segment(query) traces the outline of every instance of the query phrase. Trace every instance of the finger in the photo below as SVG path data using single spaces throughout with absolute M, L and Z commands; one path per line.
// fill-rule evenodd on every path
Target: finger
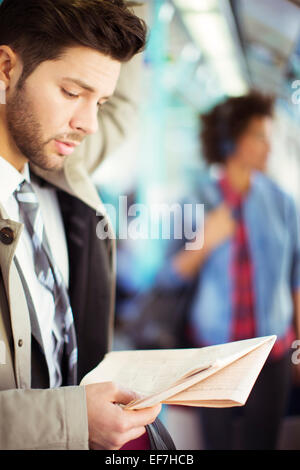
M 123 404 L 125 405 L 131 402 L 132 401 L 139 399 L 140 397 L 137 393 L 128 389 L 118 386 L 114 394 L 114 401 L 119 404 Z
M 95 399 L 99 394 L 99 397 L 105 398 L 108 402 L 127 405 L 127 404 L 140 398 L 137 393 L 136 393 L 131 390 L 121 387 L 113 382 L 100 382 L 102 383 L 90 384 L 85 385 L 85 388 L 87 396 L 91 396 Z
M 159 414 L 161 410 L 161 406 L 160 404 L 150 408 L 146 408 L 139 410 L 123 410 L 124 413 L 126 413 L 126 419 L 130 428 L 138 427 L 140 426 L 144 426 L 153 422 Z

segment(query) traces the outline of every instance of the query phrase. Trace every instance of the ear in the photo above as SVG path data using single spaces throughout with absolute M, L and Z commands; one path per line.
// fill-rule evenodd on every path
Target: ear
M 10 86 L 17 68 L 17 54 L 8 46 L 4 45 L 0 47 L 0 76 L 1 90 L 9 91 Z
M 219 147 L 221 151 L 224 158 L 226 158 L 234 153 L 236 149 L 236 143 L 232 140 L 228 138 L 220 141 Z

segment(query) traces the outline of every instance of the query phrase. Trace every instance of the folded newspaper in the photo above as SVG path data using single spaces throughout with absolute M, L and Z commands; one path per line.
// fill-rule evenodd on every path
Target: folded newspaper
M 141 409 L 160 403 L 189 406 L 224 407 L 241 406 L 245 404 L 255 382 L 276 340 L 276 336 L 267 336 L 202 348 L 163 350 L 144 350 L 116 351 L 108 353 L 100 364 L 83 378 L 81 385 L 86 385 L 92 383 L 112 381 L 137 392 L 141 398 L 130 403 L 123 408 L 128 409 Z

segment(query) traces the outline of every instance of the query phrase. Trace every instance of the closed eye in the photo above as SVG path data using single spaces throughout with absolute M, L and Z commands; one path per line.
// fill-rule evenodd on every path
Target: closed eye
M 70 98 L 76 98 L 80 95 L 78 95 L 71 93 L 64 89 L 62 89 L 63 93 Z
M 69 92 L 63 88 L 62 87 L 62 91 L 68 98 L 73 99 L 77 98 L 80 96 Z M 102 103 L 98 102 L 97 105 L 99 108 L 103 106 L 104 105 L 106 101 L 105 101 Z

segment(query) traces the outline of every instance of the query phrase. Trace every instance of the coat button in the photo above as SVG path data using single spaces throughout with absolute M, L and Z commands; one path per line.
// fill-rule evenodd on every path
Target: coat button
M 19 339 L 18 344 L 19 347 L 22 347 L 23 345 L 23 340 L 21 339 Z
M 15 237 L 14 232 L 10 227 L 5 227 L 0 230 L 0 240 L 3 244 L 8 245 L 12 244 L 14 240 Z

